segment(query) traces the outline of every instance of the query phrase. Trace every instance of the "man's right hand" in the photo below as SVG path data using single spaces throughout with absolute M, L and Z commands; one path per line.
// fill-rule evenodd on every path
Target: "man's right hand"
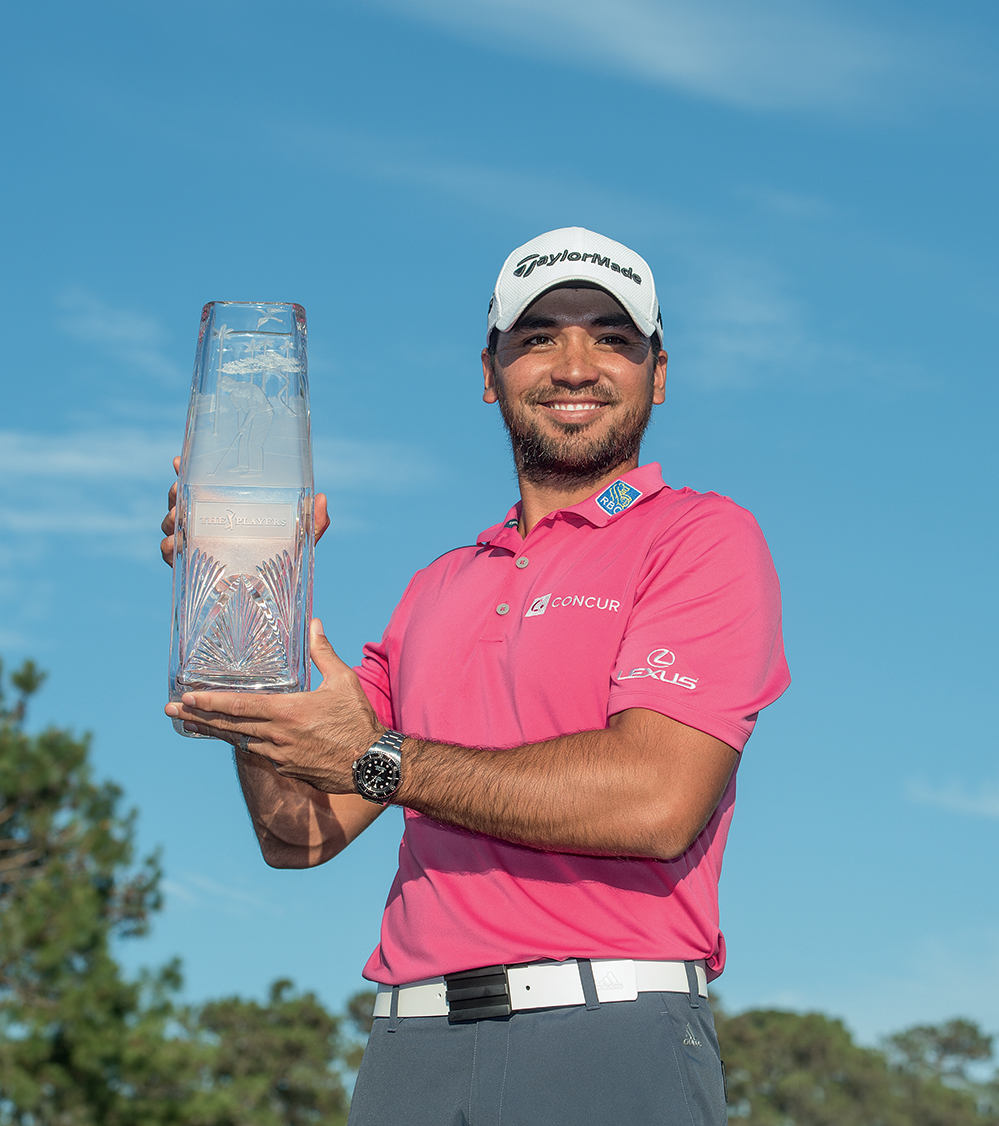
M 160 547 L 162 558 L 169 566 L 173 567 L 175 544 L 177 490 L 177 481 L 171 485 L 168 495 L 168 511 L 161 524 L 161 529 L 164 534 Z M 319 541 L 329 526 L 330 522 L 328 514 L 326 494 L 318 493 L 314 499 L 314 517 L 315 543 Z M 174 472 L 179 476 L 181 457 L 177 456 L 173 460 Z

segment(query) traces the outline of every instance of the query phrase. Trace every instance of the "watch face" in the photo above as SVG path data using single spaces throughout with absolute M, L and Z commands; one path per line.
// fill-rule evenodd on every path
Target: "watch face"
M 362 795 L 378 799 L 387 798 L 398 788 L 401 778 L 400 766 L 391 756 L 376 751 L 367 753 L 357 762 L 354 773 L 356 785 Z

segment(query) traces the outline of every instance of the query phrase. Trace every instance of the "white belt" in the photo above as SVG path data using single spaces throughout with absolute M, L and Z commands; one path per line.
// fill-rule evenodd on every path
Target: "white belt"
M 627 959 L 595 959 L 591 961 L 598 999 L 602 1003 L 637 999 L 639 992 L 689 992 L 686 968 L 683 961 L 635 961 Z M 586 1003 L 576 959 L 508 966 L 510 1006 L 514 1011 L 580 1005 Z M 399 986 L 398 1017 L 447 1016 L 446 983 L 443 978 L 434 978 Z M 374 1017 L 390 1017 L 393 986 L 379 983 L 373 1013 Z M 707 983 L 704 960 L 694 962 L 699 995 L 707 998 Z

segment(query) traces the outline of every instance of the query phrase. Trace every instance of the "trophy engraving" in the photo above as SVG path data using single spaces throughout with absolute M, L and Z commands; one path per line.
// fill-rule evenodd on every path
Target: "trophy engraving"
M 313 480 L 309 416 L 305 311 L 292 304 L 214 302 L 203 309 L 178 490 L 170 680 L 171 700 L 192 689 L 283 692 L 305 691 L 309 686 L 308 624 L 311 617 Z

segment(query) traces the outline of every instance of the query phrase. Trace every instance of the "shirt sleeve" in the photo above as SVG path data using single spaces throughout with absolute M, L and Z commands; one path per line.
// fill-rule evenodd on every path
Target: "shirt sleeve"
M 403 627 L 402 622 L 406 614 L 411 592 L 421 572 L 419 572 L 410 581 L 386 628 L 380 641 L 376 643 L 366 643 L 363 648 L 361 664 L 353 669 L 360 681 L 362 688 L 380 723 L 394 729 L 398 726 L 392 695 L 392 662 L 397 661 Z
M 635 601 L 612 675 L 608 716 L 633 707 L 648 708 L 711 735 L 741 752 L 751 733 L 759 711 L 780 696 L 790 682 L 783 649 L 779 583 L 766 542 L 753 516 L 726 498 L 708 494 L 664 531 L 652 546 L 639 577 Z
M 387 648 L 384 636 L 381 642 L 364 644 L 361 664 L 353 669 L 359 678 L 362 688 L 380 723 L 392 729 L 395 725 L 392 707 L 390 680 Z

